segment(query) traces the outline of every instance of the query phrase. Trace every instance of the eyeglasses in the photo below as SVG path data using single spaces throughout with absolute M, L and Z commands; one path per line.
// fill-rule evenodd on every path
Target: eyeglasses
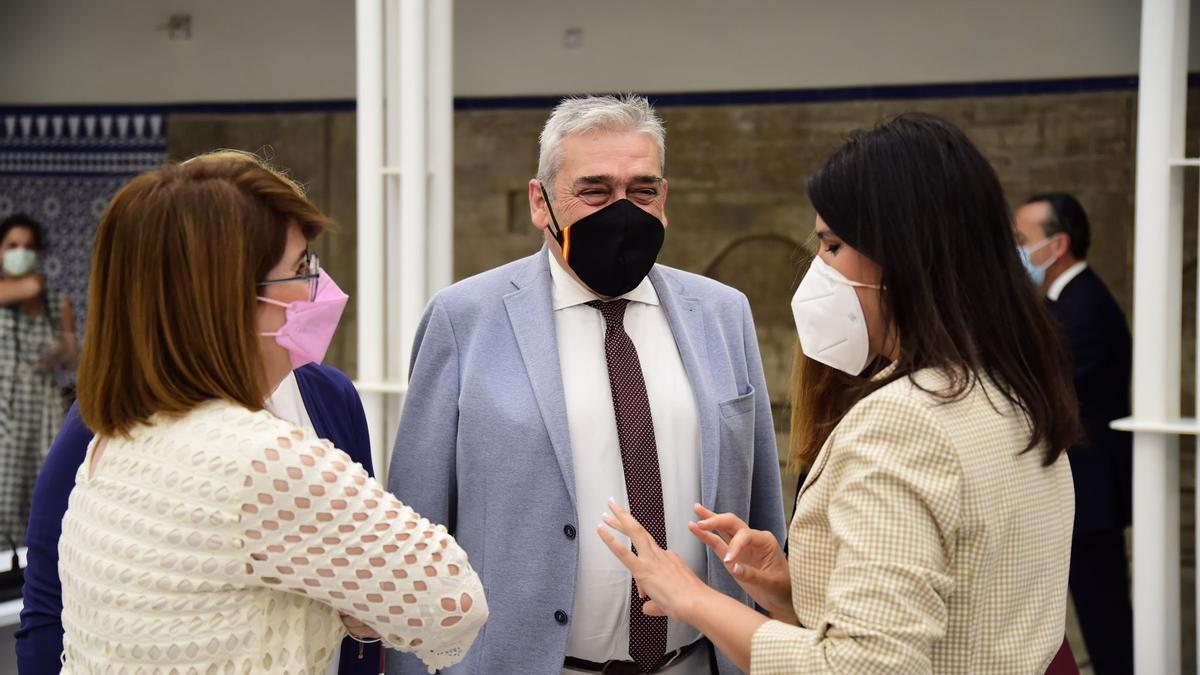
M 307 282 L 309 290 L 309 301 L 315 300 L 317 291 L 320 267 L 319 258 L 315 252 L 306 251 L 301 263 L 299 275 L 276 279 L 270 279 L 259 282 L 255 285 L 261 286 L 302 281 Z

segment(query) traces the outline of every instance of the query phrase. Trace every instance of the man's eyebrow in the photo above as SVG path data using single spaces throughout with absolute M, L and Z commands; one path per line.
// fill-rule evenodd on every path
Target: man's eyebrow
M 590 175 L 577 178 L 574 183 L 578 186 L 591 185 L 604 185 L 608 186 L 615 185 L 618 181 L 614 176 L 608 175 Z M 630 178 L 630 184 L 643 184 L 647 183 L 660 184 L 664 182 L 663 177 L 656 175 L 641 175 Z
M 591 175 L 580 177 L 575 180 L 575 185 L 610 185 L 616 182 L 614 177 L 606 175 Z

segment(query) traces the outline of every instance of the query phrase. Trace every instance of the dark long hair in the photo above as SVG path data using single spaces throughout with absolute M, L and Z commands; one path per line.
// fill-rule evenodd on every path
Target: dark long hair
M 886 320 L 900 338 L 899 358 L 887 376 L 871 380 L 882 364 L 874 363 L 862 377 L 847 377 L 798 354 L 793 415 L 793 464 L 811 461 L 836 424 L 854 404 L 873 391 L 893 381 L 932 367 L 946 374 L 950 383 L 945 390 L 929 392 L 944 401 L 959 400 L 984 376 L 1028 418 L 1031 433 L 1026 452 L 1045 445 L 1043 464 L 1050 465 L 1078 438 L 1080 429 L 1073 385 L 1066 373 L 1067 356 L 1058 329 L 1020 262 L 1005 195 L 992 167 L 961 130 L 941 118 L 923 114 L 903 114 L 868 131 L 856 131 L 809 180 L 806 190 L 818 214 L 839 238 L 881 267 L 882 275 L 881 302 Z

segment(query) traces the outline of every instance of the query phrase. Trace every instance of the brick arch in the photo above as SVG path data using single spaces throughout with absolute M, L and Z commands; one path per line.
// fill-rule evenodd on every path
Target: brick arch
M 813 254 L 803 242 L 779 233 L 760 233 L 737 238 L 721 249 L 703 269 L 704 275 L 736 288 L 745 293 L 751 305 L 771 401 L 777 415 L 783 411 L 788 400 L 792 359 L 797 338 L 790 308 L 790 300 Z

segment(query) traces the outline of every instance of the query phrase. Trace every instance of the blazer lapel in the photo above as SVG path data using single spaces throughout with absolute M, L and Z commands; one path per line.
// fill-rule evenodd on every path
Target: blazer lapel
M 825 443 L 814 460 L 806 475 L 804 480 L 797 492 L 796 498 L 797 502 L 801 496 L 816 479 L 823 470 L 827 462 L 829 451 L 829 438 Z
M 708 355 L 703 307 L 698 298 L 687 296 L 683 288 L 674 284 L 662 274 L 660 266 L 656 265 L 650 272 L 649 277 L 665 312 L 682 361 L 691 384 L 696 402 L 700 429 L 701 461 L 701 493 L 703 506 L 714 508 L 719 462 L 720 429 Z
M 512 281 L 516 290 L 504 296 L 504 302 L 541 416 L 545 425 L 573 505 L 576 501 L 572 451 L 567 423 L 567 414 L 558 351 L 551 292 L 551 280 L 546 249 L 544 248 L 537 254 L 526 260 Z

